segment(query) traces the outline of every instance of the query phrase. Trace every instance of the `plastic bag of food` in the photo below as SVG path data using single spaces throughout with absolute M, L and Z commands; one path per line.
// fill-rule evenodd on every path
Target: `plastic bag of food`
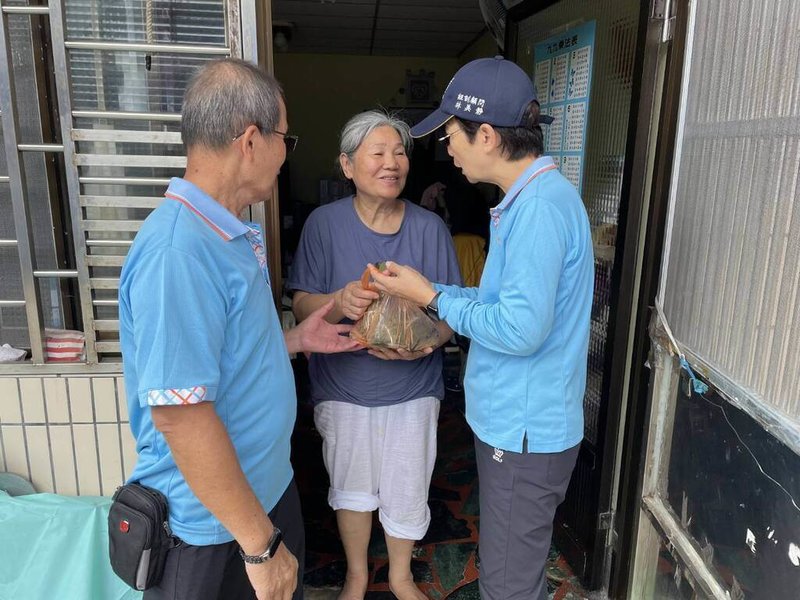
M 416 351 L 435 346 L 438 342 L 438 329 L 435 323 L 421 308 L 406 300 L 379 291 L 380 295 L 369 307 L 350 332 L 350 337 L 367 347 L 397 349 Z M 370 274 L 368 268 L 361 277 L 361 284 L 366 289 L 375 289 L 369 282 Z

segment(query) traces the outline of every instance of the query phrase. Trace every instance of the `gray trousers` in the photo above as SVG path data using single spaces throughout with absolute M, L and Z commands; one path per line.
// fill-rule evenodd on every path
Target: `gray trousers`
M 581 444 L 559 453 L 517 453 L 493 448 L 474 437 L 479 480 L 480 516 L 479 541 L 479 587 L 482 600 L 547 600 L 545 568 L 551 542 L 555 509 L 563 501 Z

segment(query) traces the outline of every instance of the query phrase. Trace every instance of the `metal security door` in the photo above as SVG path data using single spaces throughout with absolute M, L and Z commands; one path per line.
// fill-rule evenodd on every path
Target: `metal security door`
M 585 435 L 566 500 L 557 513 L 553 540 L 589 589 L 607 588 L 616 538 L 615 508 L 619 458 L 626 408 L 626 378 L 629 367 L 631 330 L 635 316 L 635 295 L 641 258 L 639 233 L 643 216 L 646 140 L 637 139 L 637 127 L 641 120 L 643 70 L 635 68 L 641 64 L 650 14 L 637 0 L 564 0 L 519 3 L 509 11 L 506 54 L 532 75 L 537 70 L 536 46 L 561 35 L 566 45 L 572 41 L 567 33 L 583 26 L 593 26 L 595 34 L 592 52 L 592 75 L 582 169 L 582 197 L 589 213 L 595 250 L 595 295 L 592 309 L 587 384 L 584 401 Z
M 7 186 L 13 213 L 13 234 L 0 234 L 0 250 L 16 251 L 21 273 L 21 297 L 0 297 L 0 311 L 17 310 L 34 365 L 44 363 L 43 284 L 48 290 L 64 280 L 73 282 L 74 293 L 65 294 L 59 308 L 68 305 L 77 316 L 75 326 L 83 328 L 87 364 L 119 360 L 117 301 L 119 272 L 132 240 L 147 215 L 159 202 L 171 176 L 180 176 L 186 163 L 179 132 L 183 88 L 195 68 L 214 58 L 233 56 L 257 62 L 266 40 L 259 40 L 257 23 L 269 23 L 269 5 L 249 0 L 205 0 L 188 4 L 156 0 L 53 0 L 49 3 L 5 0 L 0 2 L 0 105 L 6 164 L 0 176 L 0 186 Z M 50 206 L 65 206 L 63 226 L 52 231 L 69 248 L 68 267 L 42 268 L 35 249 L 31 221 L 42 218 L 31 201 L 30 181 L 26 182 L 25 153 L 47 154 L 57 160 L 58 181 L 50 190 Z M 57 115 L 50 138 L 36 143 L 21 138 L 18 115 L 22 98 L 15 84 L 36 80 L 36 91 L 43 102 L 40 112 Z M 51 77 L 30 78 L 18 58 L 27 48 L 11 46 L 11 32 L 41 30 L 43 41 L 33 43 L 33 53 L 40 52 L 52 71 Z M 279 259 L 279 241 L 275 234 L 269 236 L 273 267 Z M 259 207 L 252 216 L 266 225 L 265 209 Z

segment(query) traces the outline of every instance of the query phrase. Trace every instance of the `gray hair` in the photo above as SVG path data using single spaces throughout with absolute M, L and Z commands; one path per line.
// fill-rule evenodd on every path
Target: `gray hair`
M 385 126 L 392 127 L 399 134 L 406 153 L 410 154 L 413 147 L 413 141 L 407 124 L 395 115 L 379 110 L 370 110 L 355 115 L 343 127 L 340 137 L 340 155 L 345 154 L 351 162 L 355 153 L 371 132 L 377 128 Z M 341 166 L 337 159 L 336 163 L 341 175 Z
M 222 149 L 250 125 L 256 125 L 264 131 L 271 131 L 278 127 L 280 120 L 280 103 L 283 99 L 283 91 L 275 78 L 249 63 L 238 59 L 228 58 L 208 62 L 193 75 L 187 87 L 183 102 L 181 132 L 182 140 L 186 148 L 200 146 L 215 150 Z

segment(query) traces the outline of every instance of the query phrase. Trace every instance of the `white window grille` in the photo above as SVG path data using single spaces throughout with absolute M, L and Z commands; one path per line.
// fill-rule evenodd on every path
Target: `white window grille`
M 81 329 L 86 339 L 85 356 L 87 364 L 119 360 L 117 297 L 120 269 L 132 240 L 145 217 L 159 202 L 170 177 L 181 175 L 185 164 L 179 130 L 183 88 L 194 69 L 207 61 L 228 55 L 256 59 L 255 1 L 77 0 L 52 1 L 45 5 L 0 0 L 0 105 L 5 156 L 0 156 L 0 215 L 0 295 L 0 342 L 29 348 L 31 363 L 47 363 L 44 327 Z M 38 52 L 55 73 L 52 81 L 32 68 Z M 50 140 L 41 140 L 47 115 L 54 115 Z M 47 32 L 41 40 L 34 37 L 40 26 Z

